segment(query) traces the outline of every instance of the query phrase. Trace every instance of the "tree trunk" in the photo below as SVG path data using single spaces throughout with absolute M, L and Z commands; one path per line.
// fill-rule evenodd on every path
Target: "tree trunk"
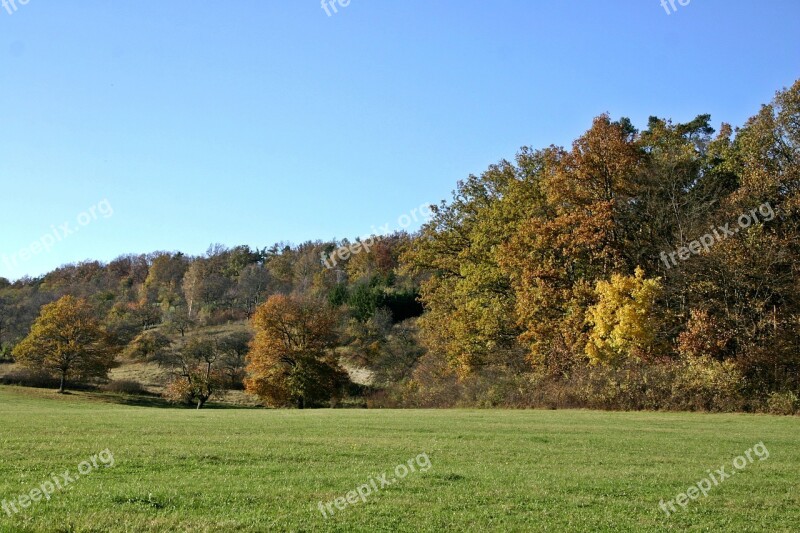
M 58 392 L 59 394 L 63 394 L 65 391 L 65 375 L 63 372 L 61 375 L 60 382 L 60 386 Z
M 300 409 L 304 409 L 304 399 L 302 396 L 298 398 L 297 403 L 297 408 Z

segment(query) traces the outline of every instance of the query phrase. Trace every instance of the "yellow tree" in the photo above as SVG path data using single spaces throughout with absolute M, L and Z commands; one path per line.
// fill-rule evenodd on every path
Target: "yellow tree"
M 662 289 L 659 279 L 648 279 L 644 277 L 644 270 L 637 268 L 634 276 L 612 275 L 610 281 L 598 281 L 596 286 L 597 304 L 589 308 L 587 315 L 587 323 L 592 327 L 586 347 L 586 354 L 593 363 L 614 364 L 628 357 L 644 358 L 653 353 L 658 337 L 660 326 L 656 310 L 656 304 Z
M 31 369 L 43 371 L 60 379 L 59 393 L 63 393 L 68 379 L 83 380 L 95 377 L 105 378 L 119 349 L 104 329 L 102 329 L 89 304 L 84 300 L 69 296 L 65 296 L 57 301 L 43 307 L 28 336 L 14 348 L 13 355 L 18 362 Z

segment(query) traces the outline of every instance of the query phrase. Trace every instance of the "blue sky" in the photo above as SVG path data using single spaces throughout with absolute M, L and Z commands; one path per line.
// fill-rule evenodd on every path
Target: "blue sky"
M 399 217 L 424 203 L 448 198 L 457 181 L 517 152 L 519 147 L 570 143 L 602 112 L 629 117 L 641 128 L 650 114 L 686 121 L 701 113 L 711 113 L 715 124 L 724 121 L 739 125 L 778 90 L 800 77 L 800 1 L 693 0 L 668 16 L 658 0 L 570 1 L 494 0 L 490 1 L 354 0 L 329 18 L 317 0 L 273 0 L 136 2 L 31 0 L 24 6 L 17 1 L 17 11 L 0 9 L 0 275 L 13 279 L 88 258 L 107 261 L 123 253 L 177 250 L 199 255 L 211 244 L 267 246 L 275 242 L 354 237 L 388 224 L 394 230 Z M 47 233 L 63 238 L 44 248 L 35 246 Z M 64 237 L 58 228 L 66 222 L 79 231 Z

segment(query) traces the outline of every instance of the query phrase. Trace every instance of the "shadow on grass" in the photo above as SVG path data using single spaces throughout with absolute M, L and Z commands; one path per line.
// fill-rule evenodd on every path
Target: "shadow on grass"
M 97 393 L 90 395 L 95 399 L 107 403 L 137 407 L 160 408 L 166 408 L 173 409 L 177 406 L 156 395 L 131 395 L 119 394 Z
M 98 393 L 90 395 L 98 401 L 136 407 L 171 409 L 196 410 L 196 405 L 182 404 L 172 403 L 155 394 L 139 394 L 141 395 L 125 394 Z M 200 410 L 242 410 L 263 409 L 262 407 L 209 402 Z
M 0 379 L 0 387 L 7 387 L 22 394 L 55 400 L 60 399 L 67 401 L 82 401 L 97 402 L 135 407 L 166 409 L 196 410 L 196 405 L 180 404 L 171 403 L 157 394 L 152 393 L 130 394 L 99 391 L 96 387 L 84 386 L 78 386 L 72 387 L 62 393 L 58 393 L 56 388 L 49 387 L 26 386 L 18 384 L 11 384 L 3 383 Z M 201 410 L 242 410 L 265 409 L 261 406 L 245 405 L 228 403 L 208 402 Z

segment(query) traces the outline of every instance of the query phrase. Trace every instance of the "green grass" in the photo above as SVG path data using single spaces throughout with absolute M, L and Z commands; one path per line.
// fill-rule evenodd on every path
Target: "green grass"
M 472 410 L 437 411 L 353 410 L 275 411 L 256 409 L 213 409 L 202 411 L 118 405 L 84 392 L 61 397 L 46 391 L 0 387 L 0 499 L 11 499 L 43 483 L 52 473 L 75 472 L 80 462 L 109 447 L 117 465 L 92 472 L 49 500 L 36 503 L 11 518 L 0 510 L 0 531 L 652 531 L 796 531 L 800 522 L 800 419 L 764 416 L 570 411 L 518 411 Z M 669 500 L 720 467 L 763 440 L 771 457 L 754 463 L 669 518 L 657 507 L 660 499 Z M 424 451 L 433 465 L 426 473 L 416 472 L 326 520 L 316 508 L 317 502 L 334 499 Z

